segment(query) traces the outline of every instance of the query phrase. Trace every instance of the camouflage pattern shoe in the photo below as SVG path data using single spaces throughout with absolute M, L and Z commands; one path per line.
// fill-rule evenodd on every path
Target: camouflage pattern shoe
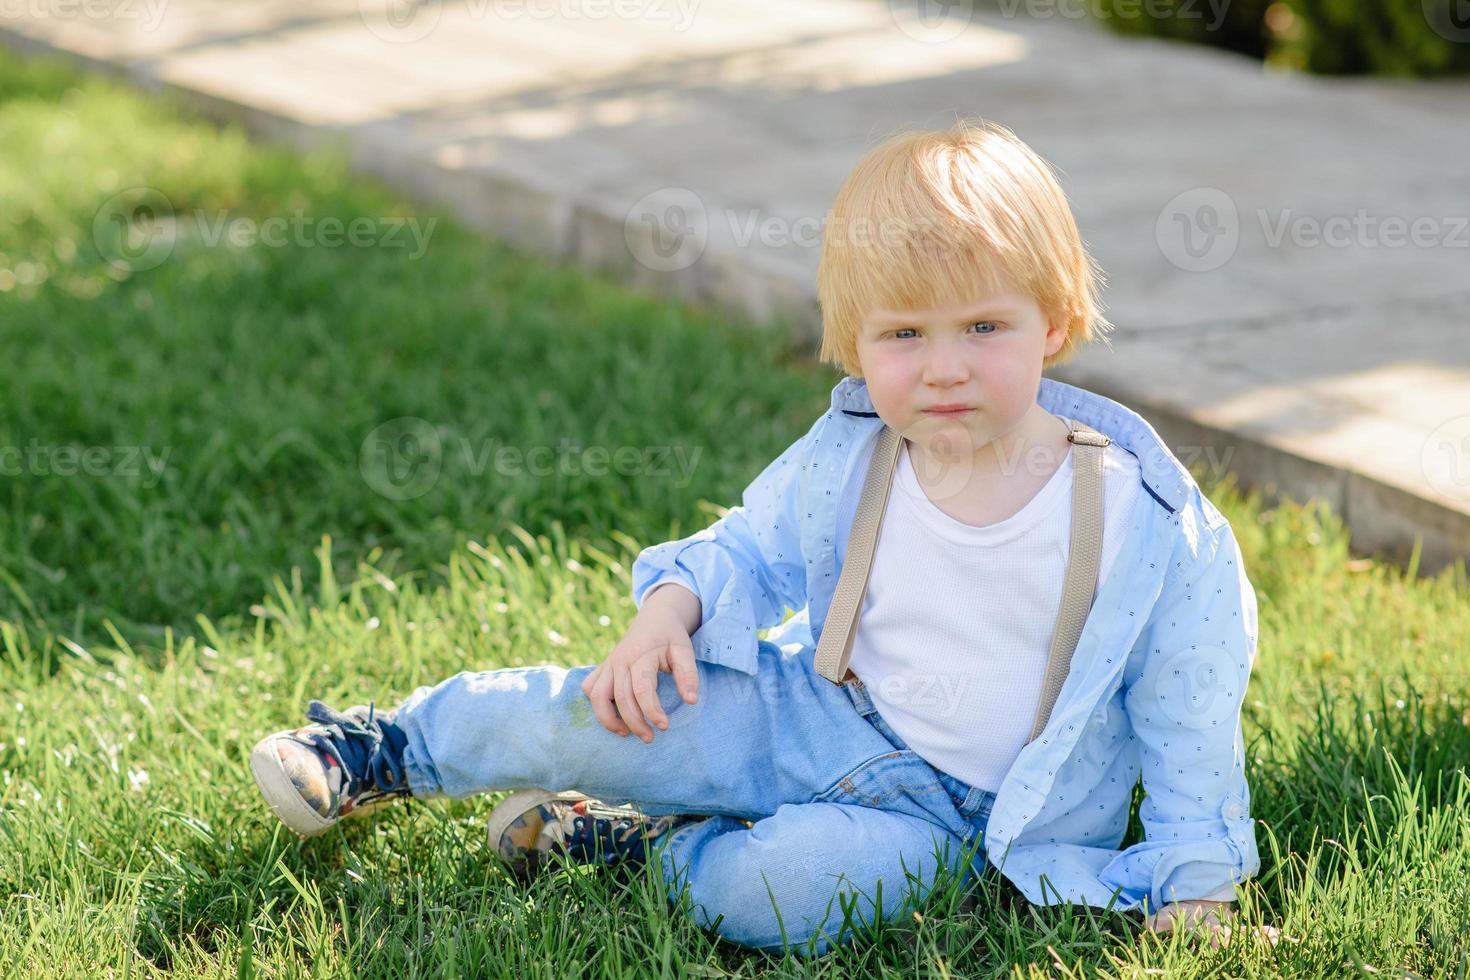
M 255 745 L 249 761 L 257 785 L 274 813 L 292 830 L 305 838 L 321 834 L 345 817 L 364 813 L 410 793 L 401 759 L 408 739 L 388 714 L 377 713 L 372 706 L 355 706 L 340 713 L 313 699 L 308 707 L 307 718 L 313 724 L 272 734 Z
M 576 864 L 601 864 L 635 868 L 647 858 L 650 843 L 663 832 L 704 817 L 682 813 L 651 818 L 632 806 L 614 806 L 574 791 L 557 792 L 534 788 L 518 790 L 491 810 L 487 828 L 490 846 L 518 877 L 529 878 L 559 853 Z

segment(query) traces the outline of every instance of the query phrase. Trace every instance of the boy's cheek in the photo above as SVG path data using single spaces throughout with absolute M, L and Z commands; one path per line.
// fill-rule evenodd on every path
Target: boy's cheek
M 906 417 L 908 410 L 907 400 L 910 387 L 906 377 L 907 367 L 892 356 L 879 354 L 873 357 L 865 366 L 868 393 L 879 415 L 887 421 L 901 421 Z

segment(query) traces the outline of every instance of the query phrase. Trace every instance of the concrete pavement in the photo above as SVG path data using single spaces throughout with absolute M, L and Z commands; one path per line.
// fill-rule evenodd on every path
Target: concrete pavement
M 359 167 L 520 246 L 604 270 L 631 284 L 707 303 L 812 341 L 820 325 L 814 290 L 822 218 L 843 176 L 875 140 L 902 126 L 945 126 L 961 113 L 1003 121 L 1059 168 L 1085 238 L 1108 275 L 1112 347 L 1089 350 L 1054 375 L 1119 399 L 1142 412 L 1187 461 L 1233 470 L 1242 484 L 1300 499 L 1324 498 L 1351 526 L 1355 551 L 1406 559 L 1417 535 L 1426 572 L 1470 554 L 1470 124 L 1470 83 L 1319 79 L 1268 73 L 1248 59 L 1196 46 L 1116 37 L 1075 16 L 1082 0 L 996 0 L 988 10 L 960 2 L 938 17 L 896 0 L 466 0 L 462 3 L 318 0 L 240 5 L 211 0 L 29 0 L 2 9 L 0 38 L 21 49 L 59 52 L 185 96 L 200 108 L 300 146 L 340 141 Z

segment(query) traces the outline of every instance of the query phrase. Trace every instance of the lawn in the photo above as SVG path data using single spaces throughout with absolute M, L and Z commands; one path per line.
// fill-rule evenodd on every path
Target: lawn
M 111 82 L 0 54 L 0 337 L 9 365 L 0 399 L 0 844 L 0 976 L 228 976 L 232 977 L 932 975 L 1465 975 L 1470 969 L 1470 602 L 1463 566 L 1429 580 L 1350 555 L 1345 528 L 1318 506 L 1267 507 L 1227 482 L 1204 487 L 1234 524 L 1260 604 L 1260 657 L 1244 711 L 1263 873 L 1242 891 L 1245 912 L 1292 937 L 1274 950 L 1246 943 L 1215 951 L 1140 934 L 1135 916 L 1029 906 L 997 875 L 941 889 L 915 918 L 868 927 L 860 945 L 812 962 L 727 945 L 670 910 L 654 873 L 622 885 L 603 872 L 570 869 L 517 885 L 486 857 L 482 822 L 498 797 L 412 806 L 302 844 L 263 812 L 244 760 L 257 736 L 298 720 L 307 699 L 387 701 L 463 668 L 599 661 L 631 617 L 627 570 L 639 547 L 702 527 L 822 410 L 834 376 L 771 335 L 519 254 L 348 174 L 342 158 L 274 151 Z M 381 231 L 412 217 L 427 234 L 423 250 L 327 241 L 325 221 Z M 134 250 L 113 214 L 147 203 L 168 254 Z M 273 217 L 318 230 L 272 244 L 250 237 Z

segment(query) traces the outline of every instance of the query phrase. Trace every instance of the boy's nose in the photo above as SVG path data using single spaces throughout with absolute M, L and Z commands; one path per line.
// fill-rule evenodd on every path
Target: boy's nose
M 926 363 L 924 374 L 925 382 L 936 385 L 950 385 L 966 380 L 969 374 L 968 366 L 964 362 L 955 352 L 937 348 Z

